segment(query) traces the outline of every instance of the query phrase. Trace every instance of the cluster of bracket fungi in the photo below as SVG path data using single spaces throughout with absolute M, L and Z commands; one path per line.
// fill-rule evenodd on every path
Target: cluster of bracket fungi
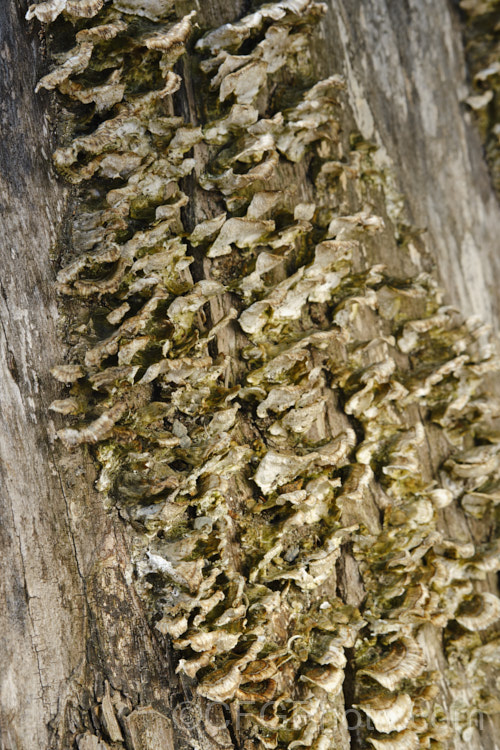
M 383 265 L 370 263 L 370 246 L 393 228 L 369 206 L 362 151 L 346 149 L 340 121 L 342 78 L 312 81 L 311 34 L 326 8 L 314 0 L 285 0 L 260 7 L 240 20 L 204 33 L 192 12 L 177 20 L 170 0 L 51 0 L 31 7 L 29 14 L 51 25 L 57 66 L 38 83 L 63 95 L 69 124 L 54 158 L 58 170 L 75 185 L 79 201 L 56 285 L 64 297 L 69 360 L 52 371 L 70 392 L 50 407 L 73 421 L 57 433 L 67 447 L 90 443 L 101 467 L 98 489 L 129 523 L 134 542 L 134 582 L 159 637 L 169 639 L 182 671 L 205 699 L 246 707 L 241 732 L 251 747 L 325 750 L 348 745 L 344 677 L 349 672 L 351 706 L 365 718 L 357 732 L 378 750 L 442 748 L 460 727 L 450 725 L 420 634 L 432 626 L 446 645 L 450 683 L 468 682 L 469 709 L 486 704 L 485 670 L 499 655 L 493 626 L 500 615 L 500 600 L 484 590 L 483 580 L 499 567 L 498 543 L 448 540 L 441 519 L 453 507 L 471 519 L 488 519 L 493 532 L 500 495 L 500 406 L 487 391 L 487 377 L 499 367 L 484 328 L 447 307 L 433 278 L 425 272 L 395 276 Z M 200 126 L 177 114 L 183 56 L 195 70 Z

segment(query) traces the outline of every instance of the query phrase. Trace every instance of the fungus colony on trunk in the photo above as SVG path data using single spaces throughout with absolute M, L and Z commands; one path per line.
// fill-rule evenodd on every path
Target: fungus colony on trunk
M 499 599 L 483 590 L 485 577 L 498 568 L 498 542 L 448 539 L 443 521 L 447 512 L 463 513 L 494 528 L 500 489 L 498 402 L 486 391 L 488 374 L 499 366 L 483 327 L 443 304 L 442 294 L 428 272 L 398 274 L 370 259 L 383 242 L 394 242 L 394 227 L 371 206 L 370 155 L 343 131 L 342 77 L 314 81 L 311 36 L 326 7 L 313 0 L 287 0 L 262 6 L 240 20 L 207 32 L 197 26 L 194 11 L 176 20 L 171 0 L 53 0 L 30 7 L 29 15 L 49 24 L 56 65 L 37 86 L 60 91 L 65 108 L 62 144 L 53 157 L 59 172 L 75 185 L 77 204 L 57 281 L 65 312 L 69 362 L 52 371 L 71 390 L 51 408 L 73 420 L 57 434 L 67 447 L 91 443 L 100 466 L 99 491 L 131 526 L 135 585 L 157 634 L 172 643 L 178 666 L 205 699 L 244 706 L 243 737 L 258 748 L 326 748 L 345 746 L 347 735 L 343 687 L 346 669 L 354 683 L 353 705 L 366 719 L 358 732 L 376 748 L 444 747 L 452 733 L 433 671 L 422 645 L 421 631 L 432 625 L 447 647 L 449 683 L 458 691 L 467 683 L 470 712 L 488 691 L 483 672 L 499 656 L 494 634 L 478 637 L 499 618 Z M 191 97 L 202 125 L 186 121 L 181 101 Z

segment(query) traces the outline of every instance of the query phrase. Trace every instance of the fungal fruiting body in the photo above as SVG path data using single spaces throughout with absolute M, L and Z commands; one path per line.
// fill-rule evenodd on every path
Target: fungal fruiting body
M 486 573 L 496 570 L 498 558 L 484 539 L 448 539 L 442 509 L 479 516 L 494 527 L 500 471 L 496 404 L 486 391 L 485 373 L 498 365 L 482 329 L 446 306 L 432 276 L 415 270 L 396 242 L 369 156 L 343 129 L 343 80 L 336 74 L 314 82 L 311 39 L 327 7 L 312 0 L 289 0 L 261 6 L 245 17 L 208 32 L 193 10 L 179 20 L 170 1 L 61 2 L 33 5 L 29 13 L 52 26 L 57 64 L 38 85 L 58 89 L 72 113 L 72 133 L 53 155 L 58 170 L 75 185 L 77 206 L 57 283 L 66 317 L 69 362 L 54 369 L 54 375 L 70 388 L 68 397 L 52 404 L 55 411 L 75 418 L 57 434 L 68 447 L 90 443 L 101 467 L 98 488 L 128 522 L 133 543 L 134 583 L 157 634 L 173 645 L 178 672 L 192 680 L 200 697 L 245 708 L 240 732 L 252 744 L 273 747 L 347 747 L 349 743 L 343 688 L 346 671 L 354 682 L 354 703 L 367 719 L 359 731 L 376 748 L 436 747 L 455 727 L 447 726 L 441 693 L 432 693 L 433 669 L 420 642 L 426 626 L 443 632 L 456 685 L 455 648 L 463 634 L 487 629 L 499 616 L 498 598 L 479 589 Z M 398 260 L 392 271 L 381 262 L 388 249 Z

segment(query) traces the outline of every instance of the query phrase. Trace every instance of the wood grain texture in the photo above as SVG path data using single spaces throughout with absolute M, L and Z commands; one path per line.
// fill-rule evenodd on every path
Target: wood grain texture
M 498 245 L 500 210 L 483 155 L 481 141 L 471 114 L 464 102 L 469 94 L 458 11 L 449 0 L 406 0 L 402 2 L 387 0 L 370 0 L 361 4 L 354 0 L 330 1 L 331 10 L 325 22 L 325 44 L 329 66 L 346 74 L 350 102 L 357 126 L 364 137 L 378 144 L 380 164 L 387 165 L 405 201 L 406 219 L 417 228 L 427 230 L 424 236 L 429 250 L 451 299 L 465 315 L 476 314 L 499 330 L 500 303 L 496 283 L 500 275 Z
M 39 41 L 35 32 L 27 33 L 21 5 L 9 3 L 3 7 L 0 28 L 2 137 L 1 142 L 1 306 L 2 388 L 0 420 L 2 546 L 1 671 L 1 744 L 4 748 L 45 747 L 48 741 L 48 720 L 55 714 L 69 677 L 85 658 L 83 583 L 76 558 L 73 531 L 49 433 L 48 407 L 53 389 L 50 374 L 54 353 L 60 351 L 56 330 L 57 313 L 53 291 L 49 250 L 57 237 L 64 209 L 66 192 L 50 172 L 50 124 L 46 99 L 35 99 L 33 92 L 40 66 Z
M 34 85 L 47 66 L 40 53 L 39 25 L 25 23 L 25 3 L 9 2 L 0 10 L 0 98 L 2 133 L 0 144 L 1 237 L 0 318 L 1 373 L 0 424 L 0 495 L 2 576 L 0 586 L 0 747 L 4 750 L 69 746 L 66 732 L 83 713 L 90 727 L 89 709 L 103 700 L 105 679 L 143 705 L 167 706 L 170 695 L 168 662 L 156 643 L 124 574 L 129 559 L 118 521 L 107 516 L 94 489 L 95 471 L 87 454 L 78 450 L 69 455 L 55 439 L 54 415 L 47 408 L 61 390 L 49 371 L 64 355 L 58 323 L 51 252 L 60 239 L 69 191 L 53 172 L 51 158 L 56 113 L 49 109 L 49 96 L 34 96 Z M 132 737 L 145 735 L 147 719 L 130 724 Z M 156 743 L 130 739 L 131 746 L 146 750 Z
M 84 450 L 67 454 L 53 438 L 62 421 L 47 410 L 59 391 L 48 371 L 64 357 L 58 325 L 51 250 L 61 239 L 69 191 L 54 175 L 49 157 L 54 145 L 51 131 L 59 114 L 49 109 L 49 94 L 33 95 L 36 80 L 46 71 L 35 24 L 25 24 L 25 5 L 9 0 L 0 11 L 1 212 L 0 261 L 1 383 L 0 408 L 1 550 L 4 573 L 0 585 L 0 744 L 1 750 L 66 749 L 77 724 L 79 750 L 105 750 L 109 744 L 97 740 L 95 731 L 132 750 L 184 747 L 191 738 L 170 721 L 174 700 L 191 699 L 189 680 L 180 685 L 173 674 L 169 656 L 152 632 L 129 582 L 130 540 L 119 517 L 106 512 L 93 487 L 96 471 Z M 483 161 L 479 139 L 460 102 L 465 94 L 465 74 L 458 22 L 447 2 L 370 0 L 362 5 L 350 0 L 331 0 L 315 54 L 319 74 L 344 72 L 349 89 L 344 129 L 355 128 L 378 145 L 382 167 L 388 165 L 395 187 L 405 195 L 407 222 L 428 228 L 427 250 L 416 263 L 436 263 L 448 294 L 466 314 L 476 313 L 499 329 L 500 303 L 494 291 L 500 271 L 496 240 L 500 233 L 500 214 Z M 347 550 L 338 567 L 338 586 L 347 602 L 356 604 L 364 597 L 357 567 Z M 203 2 L 202 17 L 208 27 L 220 24 L 248 10 L 224 0 Z M 443 514 L 442 529 L 465 541 L 483 530 L 470 528 L 461 514 L 448 510 Z M 235 737 L 222 726 L 199 729 L 196 739 L 200 747 L 232 746 Z M 192 122 L 198 117 L 192 91 L 196 84 L 185 66 L 186 88 L 179 106 Z M 484 733 L 454 747 L 493 750 L 498 744 L 489 722 Z M 424 641 L 430 660 L 445 669 L 437 632 L 429 626 Z M 381 244 L 373 246 L 374 257 L 402 269 L 409 261 Z M 217 338 L 219 351 L 234 355 L 240 345 L 231 327 Z M 215 321 L 230 310 L 230 297 L 209 303 Z M 306 176 L 298 166 L 288 177 L 300 180 L 303 200 L 311 196 Z M 206 214 L 205 197 L 193 199 L 193 224 Z M 207 261 L 196 268 L 200 278 L 210 273 Z M 236 379 L 238 363 L 227 377 Z M 119 725 L 120 705 L 127 707 Z

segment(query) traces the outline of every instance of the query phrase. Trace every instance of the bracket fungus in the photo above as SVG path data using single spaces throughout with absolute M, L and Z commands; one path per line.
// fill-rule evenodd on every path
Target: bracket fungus
M 51 407 L 73 421 L 57 433 L 67 447 L 89 443 L 100 466 L 99 489 L 129 523 L 134 584 L 156 634 L 172 642 L 177 671 L 195 679 L 197 694 L 211 701 L 251 701 L 240 731 L 265 748 L 346 746 L 347 727 L 340 697 L 347 669 L 354 683 L 355 699 L 381 736 L 365 738 L 378 750 L 417 750 L 429 730 L 432 711 L 416 720 L 412 713 L 430 666 L 418 642 L 420 630 L 430 623 L 453 644 L 453 621 L 469 632 L 486 629 L 500 618 L 498 599 L 487 593 L 471 595 L 474 581 L 499 567 L 497 559 L 478 548 L 444 547 L 440 514 L 452 508 L 474 515 L 487 513 L 498 504 L 499 444 L 484 374 L 499 365 L 469 325 L 442 305 L 442 295 L 433 278 L 401 260 L 402 273 L 388 271 L 383 247 L 399 252 L 383 198 L 362 175 L 376 169 L 345 135 L 343 80 L 336 74 L 312 83 L 311 38 L 327 7 L 312 0 L 282 0 L 264 5 L 239 20 L 209 31 L 192 11 L 177 19 L 171 0 L 52 0 L 31 6 L 27 16 L 50 24 L 67 50 L 37 86 L 60 91 L 73 121 L 54 156 L 56 167 L 74 184 L 78 202 L 57 284 L 71 342 L 67 363 L 53 368 L 53 375 L 70 390 Z M 202 125 L 190 104 L 180 107 L 182 56 L 188 54 L 201 79 L 191 90 Z M 435 440 L 436 456 L 427 456 L 428 439 Z

